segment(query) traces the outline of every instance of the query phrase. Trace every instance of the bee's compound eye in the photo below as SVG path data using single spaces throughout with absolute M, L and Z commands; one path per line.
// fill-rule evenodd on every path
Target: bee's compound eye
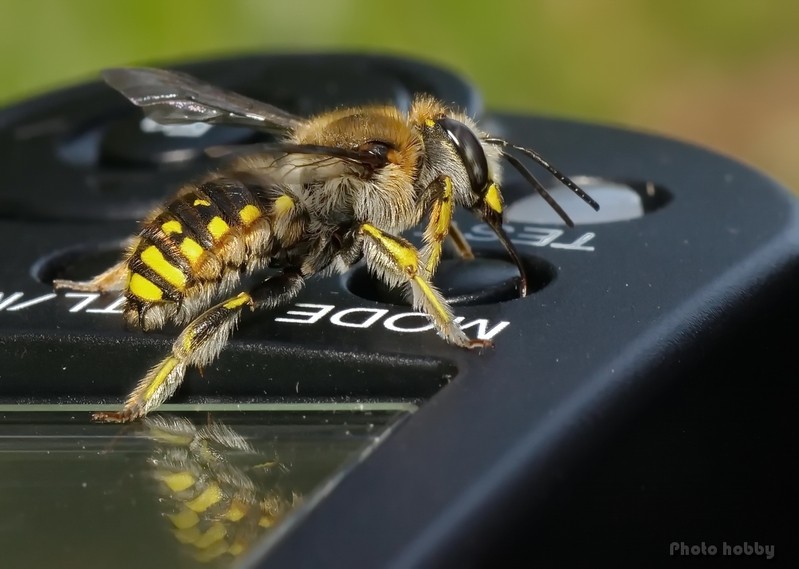
M 488 183 L 488 164 L 483 148 L 473 131 L 466 125 L 449 117 L 445 117 L 435 121 L 446 133 L 457 151 L 467 171 L 473 191 L 482 196 Z
M 359 151 L 367 152 L 373 155 L 390 162 L 390 154 L 394 149 L 392 145 L 382 141 L 373 140 L 360 145 L 358 148 Z

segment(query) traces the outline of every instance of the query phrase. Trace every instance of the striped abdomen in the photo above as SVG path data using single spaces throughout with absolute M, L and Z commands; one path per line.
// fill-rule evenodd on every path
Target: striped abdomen
M 197 185 L 184 187 L 173 200 L 146 221 L 128 259 L 128 270 L 126 318 L 132 323 L 146 329 L 161 327 L 167 319 L 185 322 L 207 306 L 216 294 L 228 291 L 237 281 L 241 272 L 250 272 L 266 263 L 275 246 L 288 246 L 273 234 L 273 222 L 277 217 L 300 216 L 294 201 L 276 186 L 265 188 L 260 185 L 241 181 L 235 174 L 216 177 Z

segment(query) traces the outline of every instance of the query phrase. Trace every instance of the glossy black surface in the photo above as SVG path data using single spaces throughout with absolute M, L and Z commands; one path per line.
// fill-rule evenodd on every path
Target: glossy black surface
M 185 569 L 230 567 L 260 541 L 273 538 L 282 525 L 306 510 L 394 426 L 412 409 L 357 410 L 308 405 L 305 409 L 238 410 L 230 412 L 159 412 L 138 423 L 126 426 L 89 424 L 87 413 L 54 406 L 48 411 L 25 411 L 26 407 L 0 409 L 0 487 L 4 506 L 0 534 L 5 567 L 57 567 L 65 565 L 87 569 L 108 567 L 111 559 L 116 569 L 140 568 L 144 565 Z M 215 499 L 202 499 L 217 492 Z

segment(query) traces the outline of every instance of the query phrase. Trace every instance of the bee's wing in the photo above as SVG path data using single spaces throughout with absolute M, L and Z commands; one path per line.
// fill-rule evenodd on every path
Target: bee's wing
M 136 105 L 143 108 L 146 116 L 160 124 L 181 124 L 198 122 L 241 125 L 274 132 L 284 132 L 294 130 L 302 123 L 303 119 L 273 106 L 212 85 L 184 73 L 151 68 L 113 68 L 101 72 L 105 81 Z
M 276 143 L 265 143 L 236 146 L 214 146 L 205 151 L 212 157 L 230 157 L 247 159 L 247 169 L 260 171 L 271 178 L 286 184 L 307 184 L 326 180 L 346 174 L 356 175 L 367 180 L 378 168 L 386 166 L 389 162 L 384 155 L 361 150 L 308 144 Z

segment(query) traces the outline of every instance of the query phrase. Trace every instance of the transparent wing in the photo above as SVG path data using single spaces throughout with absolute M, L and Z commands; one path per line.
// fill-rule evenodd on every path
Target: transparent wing
M 362 179 L 369 179 L 377 169 L 386 166 L 389 162 L 384 154 L 362 150 L 306 144 L 278 143 L 257 144 L 236 146 L 214 146 L 205 151 L 213 158 L 229 158 L 246 162 L 246 169 L 259 171 L 273 179 L 286 184 L 308 184 L 348 174 L 357 176 Z
M 293 130 L 303 123 L 303 119 L 273 106 L 212 85 L 185 73 L 151 68 L 115 68 L 102 71 L 103 79 L 132 102 L 143 109 L 146 116 L 160 124 L 180 124 L 200 122 L 216 124 L 235 124 L 280 133 Z

